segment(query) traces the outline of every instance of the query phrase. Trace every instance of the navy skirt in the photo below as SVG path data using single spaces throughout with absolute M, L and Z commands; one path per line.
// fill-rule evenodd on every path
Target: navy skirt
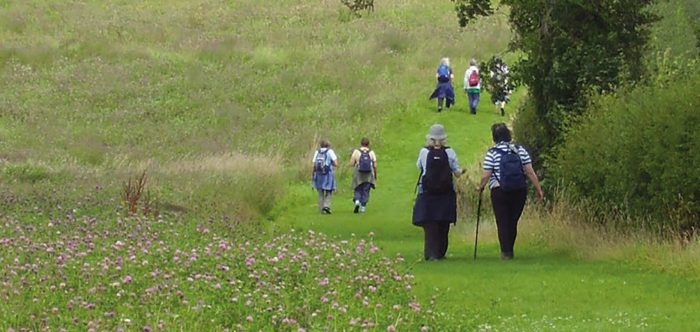
M 429 98 L 430 99 L 438 98 L 442 99 L 442 98 L 446 99 L 446 107 L 450 108 L 450 106 L 455 104 L 455 97 L 454 90 L 450 81 L 447 82 L 439 82 L 433 92 Z
M 446 194 L 434 195 L 422 193 L 417 196 L 413 209 L 413 218 L 412 223 L 417 226 L 422 226 L 423 224 L 435 222 L 448 224 L 449 223 L 456 223 L 456 193 L 453 191 Z

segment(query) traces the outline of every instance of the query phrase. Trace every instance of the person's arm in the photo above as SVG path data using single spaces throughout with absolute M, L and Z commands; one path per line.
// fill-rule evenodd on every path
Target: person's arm
M 454 176 L 459 178 L 462 174 L 466 173 L 466 169 L 462 169 L 459 165 L 457 156 L 453 149 L 452 150 L 451 148 L 446 151 L 448 155 L 449 163 Z
M 311 168 L 311 175 L 312 179 L 314 178 L 315 174 L 315 161 L 317 157 L 318 151 L 315 151 L 315 152 L 312 159 Z
M 492 154 L 490 149 L 486 155 L 484 159 L 484 164 L 483 168 L 482 177 L 476 189 L 478 192 L 482 192 L 488 184 L 493 173 L 494 167 L 494 158 Z
M 489 180 L 492 175 L 492 171 L 490 170 L 484 170 L 482 174 L 482 177 L 480 182 L 478 186 L 477 185 L 477 190 L 478 192 L 482 192 L 487 184 Z
M 356 157 L 357 153 L 358 150 L 353 150 L 349 163 L 350 167 L 355 167 L 359 158 Z
M 418 158 L 416 162 L 416 166 L 421 172 L 423 169 L 422 160 L 425 153 L 427 156 L 427 149 L 423 148 L 419 151 L 419 153 Z
M 544 194 L 542 190 L 537 176 L 531 164 L 527 164 L 523 166 L 526 175 L 531 182 L 535 188 L 537 193 L 538 201 L 542 202 L 544 198 Z
M 372 164 L 374 175 L 375 180 L 377 180 L 378 176 L 377 169 L 377 163 L 376 154 L 373 152 L 375 151 L 370 150 L 370 158 L 372 158 Z
M 328 149 L 330 150 L 328 152 L 331 159 L 331 162 L 332 166 L 337 168 L 338 166 L 338 159 L 336 153 L 332 150 Z

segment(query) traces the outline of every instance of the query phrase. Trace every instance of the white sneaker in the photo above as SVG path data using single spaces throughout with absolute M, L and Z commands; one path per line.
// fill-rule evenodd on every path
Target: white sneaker
M 365 213 L 366 211 L 366 207 L 364 206 L 360 206 L 360 211 L 361 213 Z
M 360 203 L 359 200 L 356 200 L 355 202 L 355 206 L 353 211 L 354 213 L 358 213 L 360 207 Z

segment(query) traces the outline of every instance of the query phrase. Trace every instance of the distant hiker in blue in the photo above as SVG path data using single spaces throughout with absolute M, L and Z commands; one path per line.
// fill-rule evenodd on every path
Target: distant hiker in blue
M 370 190 L 375 188 L 375 184 L 377 177 L 377 159 L 375 153 L 370 148 L 370 141 L 367 137 L 361 139 L 361 146 L 353 151 L 350 160 L 350 164 L 353 168 L 352 187 L 354 191 L 353 201 L 354 205 L 354 213 L 362 213 L 366 212 L 366 208 L 370 197 Z
M 503 122 L 492 125 L 492 136 L 495 146 L 489 149 L 484 159 L 482 180 L 477 187 L 478 192 L 483 191 L 487 183 L 490 189 L 491 200 L 496 221 L 501 252 L 501 259 L 506 260 L 514 259 L 514 244 L 517 234 L 517 225 L 525 205 L 527 194 L 527 187 L 526 178 L 530 180 L 536 190 L 538 201 L 543 201 L 544 195 L 531 163 L 531 159 L 527 151 L 521 146 L 516 145 L 511 143 L 511 132 Z
M 464 90 L 468 97 L 470 113 L 476 116 L 477 107 L 479 103 L 481 86 L 480 72 L 475 59 L 471 59 L 470 63 L 470 67 L 465 71 L 464 82 Z
M 328 140 L 322 139 L 319 144 L 319 149 L 315 152 L 312 163 L 313 163 L 312 180 L 313 186 L 318 192 L 318 207 L 320 212 L 324 214 L 331 214 L 331 202 L 333 191 L 337 190 L 336 189 L 334 170 L 338 165 L 336 153 L 330 148 L 330 143 Z
M 419 180 L 417 184 L 418 195 L 414 205 L 412 223 L 417 226 L 422 227 L 424 231 L 424 258 L 429 261 L 440 260 L 444 258 L 448 247 L 448 236 L 450 225 L 456 223 L 456 194 L 452 176 L 458 177 L 465 172 L 459 166 L 455 151 L 446 145 L 447 135 L 443 126 L 435 123 L 430 129 L 426 137 L 427 141 L 426 147 L 421 149 L 416 164 L 420 172 Z
M 429 99 L 437 98 L 437 112 L 441 112 L 443 108 L 443 101 L 445 101 L 445 106 L 449 109 L 455 102 L 455 96 L 453 87 L 451 82 L 454 77 L 450 64 L 449 58 L 441 58 L 441 61 L 436 72 L 437 85 Z

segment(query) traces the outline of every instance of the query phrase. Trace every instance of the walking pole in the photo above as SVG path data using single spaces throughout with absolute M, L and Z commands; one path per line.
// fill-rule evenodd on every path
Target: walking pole
M 481 208 L 482 196 L 483 190 L 479 192 L 478 204 L 477 211 L 476 231 L 475 235 L 474 254 L 473 259 L 476 260 L 477 254 L 478 230 L 479 231 L 480 210 Z
M 418 186 L 420 183 L 421 178 L 423 174 L 422 175 L 423 171 L 421 168 L 421 171 L 419 173 L 414 190 L 414 201 L 417 193 Z

